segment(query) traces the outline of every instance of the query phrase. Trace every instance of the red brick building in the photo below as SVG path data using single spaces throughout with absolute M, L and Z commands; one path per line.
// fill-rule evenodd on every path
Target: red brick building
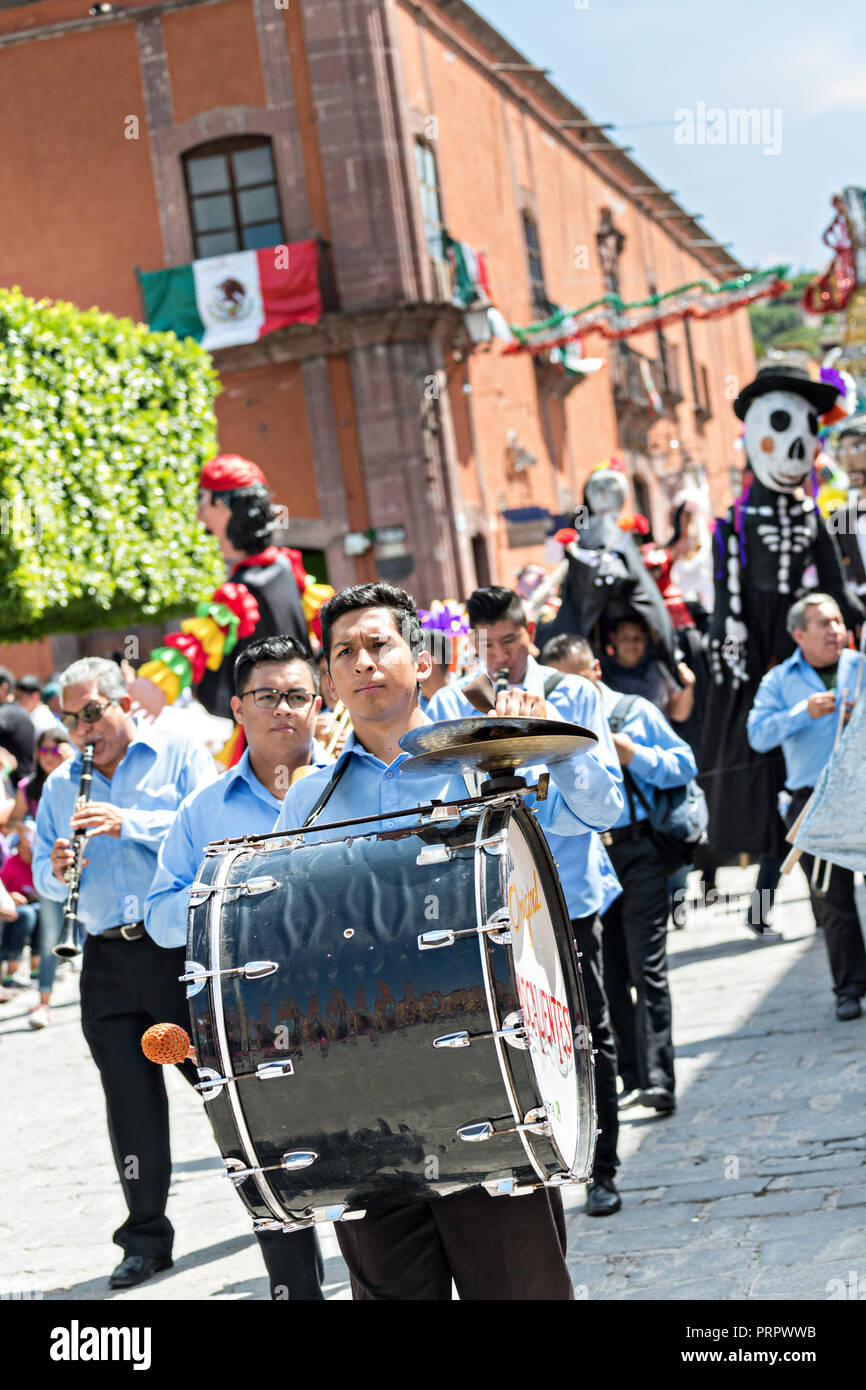
M 472 348 L 444 256 L 443 231 L 485 253 L 492 298 L 507 320 L 521 325 L 544 316 L 550 305 L 583 305 L 615 286 L 626 301 L 711 275 L 722 280 L 741 269 L 685 210 L 499 33 L 459 0 L 131 0 L 88 14 L 88 0 L 26 0 L 0 12 L 0 87 L 7 116 L 0 173 L 0 283 L 141 319 L 138 273 L 236 249 L 318 238 L 326 313 L 316 326 L 293 325 L 250 344 L 214 353 L 225 390 L 218 402 L 221 448 L 259 461 L 290 518 L 288 537 L 335 586 L 382 573 L 406 585 L 423 604 L 438 596 L 463 596 L 478 582 L 510 582 L 521 563 L 542 558 L 545 517 L 569 512 L 592 465 L 616 453 L 628 466 L 636 503 L 665 539 L 670 497 L 682 480 L 706 481 L 717 510 L 729 501 L 736 429 L 729 401 L 755 368 L 746 312 L 643 334 L 622 348 L 594 334 L 585 350 L 608 361 L 595 376 L 565 373 L 543 356 L 505 355 L 499 341 Z M 346 535 L 393 528 L 362 554 L 347 554 Z M 654 414 L 647 396 L 648 375 L 664 407 Z

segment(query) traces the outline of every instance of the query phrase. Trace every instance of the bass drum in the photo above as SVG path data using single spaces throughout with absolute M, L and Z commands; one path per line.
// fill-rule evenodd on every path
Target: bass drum
M 435 1198 L 480 1185 L 503 1196 L 590 1177 L 596 1134 L 593 1057 L 587 1014 L 568 914 L 550 852 L 532 814 L 514 794 L 452 807 L 419 807 L 419 822 L 386 832 L 347 836 L 326 825 L 297 836 L 273 835 L 210 847 L 191 892 L 186 982 L 202 1092 L 228 1172 L 260 1230 L 362 1216 L 368 1204 Z

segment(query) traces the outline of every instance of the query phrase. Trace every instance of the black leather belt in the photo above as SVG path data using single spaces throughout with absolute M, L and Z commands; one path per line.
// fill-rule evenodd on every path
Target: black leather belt
M 631 825 L 616 828 L 601 833 L 600 838 L 603 845 L 609 847 L 633 840 L 638 837 L 649 833 L 651 828 L 648 820 L 642 820 Z
M 109 928 L 101 933 L 95 934 L 99 940 L 107 940 L 122 939 L 126 941 L 133 941 L 142 938 L 145 934 L 145 927 L 143 921 L 131 923 Z

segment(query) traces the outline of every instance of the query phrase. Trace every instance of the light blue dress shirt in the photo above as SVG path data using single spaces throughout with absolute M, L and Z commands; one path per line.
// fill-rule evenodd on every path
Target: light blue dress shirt
M 145 906 L 145 919 L 148 932 L 159 945 L 168 948 L 182 946 L 186 943 L 189 888 L 195 879 L 207 845 L 214 840 L 250 835 L 263 835 L 271 831 L 282 804 L 254 775 L 248 749 L 237 765 L 225 773 L 213 784 L 199 788 L 183 801 L 169 832 L 159 850 L 158 866 Z M 333 766 L 320 746 L 314 742 L 312 762 L 317 767 Z
M 559 867 L 558 871 L 570 916 L 575 919 L 604 912 L 622 891 L 608 856 L 596 834 L 557 833 L 539 817 L 539 823 L 545 830 L 551 852 Z M 604 768 L 621 793 L 621 771 L 599 696 L 592 683 L 583 677 L 564 675 L 547 700 L 560 718 L 589 728 L 600 739 L 593 752 L 593 759 Z M 433 722 L 470 717 L 478 713 L 462 695 L 462 683 L 442 688 L 430 701 L 428 713 Z M 560 674 L 529 657 L 524 680 L 518 688 L 543 697 L 546 677 Z M 583 828 L 603 830 L 610 827 L 594 824 Z M 575 807 L 580 815 L 579 797 Z M 555 765 L 550 769 L 553 782 Z
M 827 693 L 827 686 L 798 648 L 797 652 L 765 675 L 760 684 L 747 720 L 748 742 L 755 751 L 765 753 L 781 745 L 785 759 L 787 787 L 792 791 L 805 787 L 814 787 L 823 768 L 830 758 L 836 735 L 837 719 L 834 714 L 812 719 L 807 708 L 808 697 L 816 693 Z
M 179 736 L 162 734 L 140 724 L 110 782 L 94 767 L 90 800 L 111 803 L 123 810 L 121 836 L 96 835 L 86 841 L 79 899 L 79 920 L 88 933 L 94 936 L 111 927 L 143 919 L 144 905 L 156 869 L 158 851 L 185 796 L 217 779 L 217 770 L 211 755 L 200 745 Z M 81 752 L 77 753 L 47 778 L 38 808 L 33 861 L 33 878 L 39 895 L 58 901 L 65 900 L 68 886 L 55 877 L 49 858 L 56 839 L 71 839 L 70 823 L 81 777 Z
M 684 786 L 697 776 L 697 767 L 693 752 L 687 743 L 676 735 L 668 721 L 655 704 L 640 695 L 624 695 L 600 682 L 598 688 L 601 694 L 605 716 L 609 719 L 619 701 L 626 698 L 632 701 L 628 714 L 617 731 L 627 734 L 637 746 L 627 769 L 651 808 L 656 804 L 656 791 Z M 647 813 L 639 799 L 634 797 L 634 821 L 646 820 Z M 614 828 L 630 825 L 630 813 L 626 796 L 626 805 Z

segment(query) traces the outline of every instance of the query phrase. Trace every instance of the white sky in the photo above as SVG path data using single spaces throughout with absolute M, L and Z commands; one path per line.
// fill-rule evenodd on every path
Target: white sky
M 595 120 L 616 124 L 609 137 L 633 148 L 633 155 L 661 185 L 676 190 L 687 211 L 705 214 L 704 227 L 746 265 L 789 264 L 793 270 L 825 267 L 831 257 L 820 236 L 832 216 L 830 196 L 846 184 L 866 185 L 866 0 L 833 0 L 823 6 L 809 0 L 576 0 L 470 0 L 474 7 L 532 61 L 551 69 L 549 77 Z M 700 101 L 707 108 L 766 108 L 766 143 L 780 133 L 780 152 L 764 155 L 762 145 L 676 144 L 674 112 L 696 111 Z

